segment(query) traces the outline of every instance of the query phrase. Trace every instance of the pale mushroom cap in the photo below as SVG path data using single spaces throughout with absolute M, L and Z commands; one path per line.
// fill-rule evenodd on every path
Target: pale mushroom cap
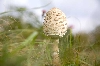
M 57 8 L 53 8 L 47 12 L 43 23 L 43 31 L 45 35 L 50 36 L 56 36 L 63 37 L 63 34 L 64 36 L 67 31 L 67 23 L 65 14 L 59 9 Z

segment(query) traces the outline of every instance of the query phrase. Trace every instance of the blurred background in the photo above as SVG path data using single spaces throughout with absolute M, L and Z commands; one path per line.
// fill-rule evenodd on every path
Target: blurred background
M 47 42 L 45 41 L 46 35 L 45 37 L 42 31 L 43 20 L 46 12 L 52 8 L 55 7 L 61 9 L 65 14 L 67 18 L 68 24 L 68 28 L 70 28 L 72 32 L 72 44 L 75 45 L 77 45 L 79 50 L 78 52 L 82 54 L 81 57 L 82 55 L 81 59 L 82 59 L 88 63 L 87 66 L 99 66 L 100 64 L 100 51 L 99 53 L 100 47 L 100 0 L 0 0 L 0 66 L 23 66 L 24 63 L 24 66 L 33 66 L 32 64 L 34 64 L 34 66 L 41 66 L 41 65 L 44 66 L 45 64 L 52 63 L 50 58 L 49 57 L 50 53 L 48 54 L 49 49 L 46 47 L 49 47 L 45 44 L 48 43 L 49 45 L 49 39 Z M 47 49 L 44 51 L 48 53 L 44 54 L 46 53 L 43 54 L 44 49 Z M 9 58 L 11 59 L 9 62 Z M 77 48 L 75 46 L 73 47 Z M 24 62 L 22 61 L 25 60 Z M 85 66 L 87 65 L 82 65 Z M 40 50 L 41 48 L 41 52 Z M 39 62 L 40 64 L 38 64 Z M 35 49 L 32 49 L 33 48 Z M 34 59 L 36 60 L 33 60 Z
M 36 14 L 37 15 L 40 22 L 42 23 L 43 21 L 42 16 L 41 18 L 42 12 L 44 9 L 46 12 L 53 7 L 56 7 L 62 10 L 66 15 L 68 19 L 66 20 L 68 20 L 68 24 L 69 26 L 72 25 L 74 26 L 74 30 L 73 28 L 74 33 L 78 32 L 79 31 L 90 32 L 90 31 L 95 29 L 96 27 L 96 26 L 100 25 L 99 19 L 100 17 L 100 11 L 99 13 L 100 7 L 99 9 L 100 5 L 100 1 L 98 0 L 75 0 L 77 1 L 71 0 L 65 0 L 67 1 L 59 0 L 41 0 L 43 1 L 39 0 L 34 1 L 36 0 L 10 0 L 12 1 L 4 0 L 0 0 L 0 9 L 1 7 L 0 11 L 1 13 L 4 12 L 8 11 L 12 11 L 18 7 L 21 8 L 19 7 L 28 8 L 25 10 L 31 11 L 31 12 Z M 24 20 L 24 21 L 29 22 L 27 21 L 28 19 L 31 20 L 27 16 L 23 15 L 22 16 Z M 16 14 L 14 13 L 12 14 L 16 16 Z M 33 23 L 32 21 L 29 23 Z

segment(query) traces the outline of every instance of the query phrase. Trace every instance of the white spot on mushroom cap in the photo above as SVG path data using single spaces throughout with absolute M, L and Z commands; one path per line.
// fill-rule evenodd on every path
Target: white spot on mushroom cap
M 45 35 L 50 36 L 56 36 L 63 37 L 63 34 L 64 36 L 67 31 L 67 22 L 65 14 L 59 9 L 57 8 L 53 8 L 51 9 L 47 12 L 43 23 L 44 23 L 43 26 L 43 31 Z

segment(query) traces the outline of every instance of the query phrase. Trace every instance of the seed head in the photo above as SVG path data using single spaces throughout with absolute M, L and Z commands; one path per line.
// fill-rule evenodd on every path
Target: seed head
M 44 17 L 43 27 L 43 31 L 45 35 L 50 36 L 54 36 L 63 37 L 63 34 L 64 36 L 67 31 L 67 23 L 65 14 L 59 9 L 57 8 L 53 8 L 47 12 L 45 18 Z

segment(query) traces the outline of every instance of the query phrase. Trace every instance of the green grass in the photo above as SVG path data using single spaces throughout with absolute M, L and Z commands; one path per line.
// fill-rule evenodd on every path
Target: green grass
M 52 43 L 50 38 L 49 37 L 45 37 L 41 39 L 40 36 L 42 35 L 43 37 L 43 35 L 38 33 L 40 32 L 33 29 L 34 30 L 27 29 L 23 29 L 25 30 L 15 30 L 8 32 L 10 31 L 1 32 L 0 35 L 2 40 L 0 42 L 0 65 L 5 66 L 9 66 L 13 64 L 16 66 L 39 66 L 52 65 Z M 60 41 L 59 46 L 60 50 L 59 54 L 61 65 L 62 66 L 98 66 L 100 59 L 99 60 L 100 55 L 99 50 L 94 47 L 94 45 L 90 45 L 92 44 L 87 41 L 86 43 L 86 38 L 86 37 L 82 35 L 81 37 L 81 35 L 75 36 L 77 37 L 71 35 L 70 31 L 62 38 L 60 38 L 59 43 Z M 27 37 L 26 35 L 25 33 L 27 33 Z M 7 60 L 12 59 L 9 61 Z M 85 42 L 82 41 L 84 41 L 85 39 Z
M 52 53 L 53 55 L 53 50 L 52 45 L 53 47 L 53 42 L 51 42 L 55 40 L 51 39 L 43 34 L 42 27 L 40 28 L 33 28 L 32 25 L 28 24 L 24 24 L 20 23 L 22 22 L 20 18 L 16 18 L 11 16 L 3 16 L 4 17 L 0 17 L 0 25 L 3 30 L 0 30 L 0 66 L 52 66 L 53 64 L 53 60 Z M 59 39 L 59 54 L 60 62 L 61 66 L 99 66 L 100 64 L 100 36 L 99 38 L 100 32 L 100 26 L 96 28 L 92 34 L 92 32 L 88 34 L 84 33 L 77 33 L 76 35 L 72 35 L 72 30 L 70 29 L 68 29 L 66 35 L 64 37 L 60 38 Z M 3 15 L 3 13 L 1 14 Z

